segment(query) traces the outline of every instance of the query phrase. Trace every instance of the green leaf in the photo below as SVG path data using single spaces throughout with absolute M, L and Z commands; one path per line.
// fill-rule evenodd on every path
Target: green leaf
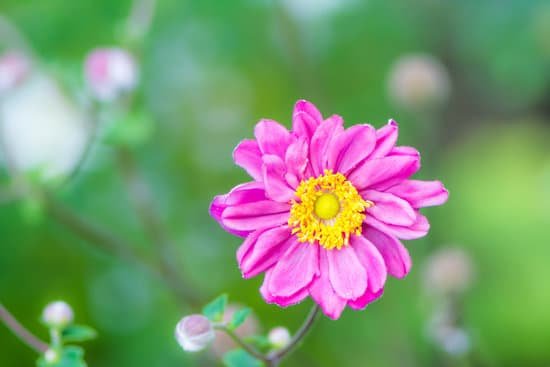
M 263 362 L 255 358 L 250 355 L 245 351 L 241 349 L 236 349 L 225 354 L 223 358 L 223 362 L 226 367 L 262 367 L 264 366 Z
M 268 336 L 260 335 L 256 335 L 248 337 L 247 336 L 244 340 L 248 343 L 252 345 L 257 349 L 262 352 L 266 352 L 270 350 L 272 347 L 271 343 L 267 337 Z
M 250 314 L 252 309 L 248 308 L 243 308 L 241 309 L 236 311 L 233 315 L 232 319 L 228 325 L 229 329 L 233 330 L 239 327 L 246 319 Z
M 89 340 L 94 339 L 97 335 L 96 331 L 90 327 L 81 325 L 71 325 L 64 329 L 62 333 L 62 338 L 64 342 L 81 342 Z
M 213 322 L 221 322 L 223 319 L 223 317 L 228 300 L 227 294 L 223 294 L 215 299 L 204 307 L 202 312 L 207 318 Z
M 82 348 L 75 346 L 68 346 L 61 351 L 61 355 L 58 360 L 51 362 L 45 360 L 44 356 L 40 357 L 40 358 L 37 362 L 37 367 L 88 367 L 84 360 L 84 351 Z

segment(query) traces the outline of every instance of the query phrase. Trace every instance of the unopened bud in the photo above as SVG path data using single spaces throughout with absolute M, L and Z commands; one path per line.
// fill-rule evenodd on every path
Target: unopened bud
M 460 248 L 454 248 L 450 247 L 441 249 L 429 258 L 427 264 L 425 271 L 425 281 L 427 289 L 442 294 L 456 293 L 466 290 L 470 284 L 473 277 L 473 267 L 470 258 L 466 252 Z
M 59 357 L 58 353 L 54 350 L 53 349 L 49 349 L 45 352 L 44 357 L 44 359 L 47 363 L 52 364 L 56 363 L 58 361 Z
M 14 51 L 9 51 L 0 56 L 0 95 L 8 91 L 16 86 L 23 81 L 30 71 L 30 62 L 28 58 L 20 52 Z
M 131 91 L 135 88 L 138 82 L 138 72 L 135 60 L 131 54 L 125 50 L 118 48 L 102 48 L 91 51 L 85 60 L 85 78 L 94 97 L 102 101 L 112 101 L 119 97 L 123 93 Z
M 395 64 L 390 71 L 388 82 L 388 91 L 390 96 L 394 103 L 404 108 L 415 110 L 428 108 L 440 105 L 448 99 L 450 92 L 450 80 L 446 68 L 436 59 L 430 55 L 416 54 L 401 57 Z
M 62 301 L 57 301 L 51 303 L 46 306 L 43 312 L 42 317 L 43 322 L 50 327 L 55 328 L 62 328 L 72 323 L 74 317 L 73 315 L 73 311 L 70 306 L 66 303 Z
M 196 352 L 204 349 L 215 339 L 215 332 L 209 319 L 202 315 L 198 314 L 185 317 L 176 325 L 175 336 L 179 344 L 185 351 L 192 352 Z
M 276 349 L 280 349 L 284 348 L 289 344 L 291 340 L 291 336 L 289 330 L 284 327 L 275 327 L 270 331 L 268 335 L 268 339 L 272 346 Z

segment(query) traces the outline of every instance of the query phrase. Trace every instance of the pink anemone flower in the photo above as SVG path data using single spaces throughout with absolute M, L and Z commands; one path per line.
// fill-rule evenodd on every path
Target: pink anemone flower
M 210 213 L 226 231 L 245 239 L 237 252 L 237 261 L 245 279 L 266 273 L 260 291 L 266 302 L 284 307 L 295 304 L 310 296 L 331 319 L 338 319 L 345 308 L 362 309 L 382 295 L 388 274 L 402 279 L 411 269 L 411 257 L 400 241 L 419 238 L 427 234 L 429 227 L 428 219 L 419 212 L 419 208 L 443 204 L 449 194 L 440 181 L 424 181 L 409 179 L 420 169 L 420 156 L 416 148 L 397 146 L 398 126 L 394 120 L 377 130 L 367 123 L 344 129 L 342 117 L 334 115 L 325 119 L 312 103 L 300 99 L 295 106 L 292 119 L 292 132 L 273 120 L 262 119 L 255 127 L 255 140 L 243 140 L 234 151 L 234 161 L 247 171 L 253 180 L 235 187 L 228 194 L 215 197 L 210 208 Z

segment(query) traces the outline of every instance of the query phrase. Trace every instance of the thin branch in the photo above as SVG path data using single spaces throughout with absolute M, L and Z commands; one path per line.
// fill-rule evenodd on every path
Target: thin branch
M 143 226 L 146 234 L 150 242 L 155 246 L 160 270 L 168 282 L 180 284 L 180 287 L 186 289 L 188 303 L 195 307 L 201 307 L 200 298 L 197 293 L 182 274 L 181 270 L 175 264 L 173 260 L 174 256 L 177 252 L 174 244 L 170 239 L 153 203 L 152 198 L 152 191 L 140 174 L 132 152 L 125 148 L 119 148 L 117 152 L 117 162 L 131 201 L 135 209 L 136 214 Z
M 310 330 L 314 323 L 316 319 L 320 309 L 318 305 L 314 304 L 311 309 L 305 321 L 286 347 L 278 351 L 271 353 L 268 357 L 270 362 L 269 366 L 277 366 L 282 359 L 293 351 L 307 334 Z
M 257 350 L 251 345 L 246 342 L 242 339 L 234 332 L 228 328 L 224 325 L 217 325 L 216 328 L 224 332 L 237 344 L 244 349 L 247 353 L 256 358 L 267 363 L 269 363 L 268 357 Z
M 162 269 L 161 265 L 156 262 L 152 262 L 139 252 L 133 244 L 124 241 L 74 212 L 69 208 L 61 204 L 53 197 L 49 194 L 44 194 L 44 200 L 48 211 L 54 219 L 65 226 L 76 235 L 90 244 L 95 246 L 104 252 L 111 254 L 142 267 L 165 282 L 166 286 L 174 291 L 177 299 L 183 307 L 188 307 L 196 302 L 196 294 L 188 289 L 181 286 L 182 285 L 167 275 Z
M 38 353 L 41 354 L 45 353 L 48 349 L 48 344 L 44 342 L 29 331 L 22 325 L 17 320 L 0 302 L 0 319 L 7 327 L 16 336 L 27 345 Z

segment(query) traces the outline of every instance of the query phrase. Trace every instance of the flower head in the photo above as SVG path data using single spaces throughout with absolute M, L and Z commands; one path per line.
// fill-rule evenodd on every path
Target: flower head
M 138 80 L 138 72 L 135 60 L 132 55 L 123 49 L 115 48 L 100 48 L 92 51 L 87 57 L 85 63 L 85 77 L 91 91 L 96 98 L 102 101 L 111 101 L 117 98 L 123 93 L 133 90 L 137 84 Z
M 194 352 L 202 350 L 208 346 L 215 338 L 215 332 L 209 319 L 204 316 L 199 314 L 196 314 L 185 317 L 176 325 L 175 335 L 176 339 L 180 345 L 185 351 Z
M 62 301 L 56 301 L 47 305 L 43 311 L 42 318 L 43 322 L 50 327 L 57 328 L 61 328 L 66 326 L 72 323 L 74 316 L 72 308 L 66 302 Z
M 0 56 L 0 95 L 21 83 L 29 74 L 31 70 L 30 61 L 26 56 L 19 52 L 15 51 L 9 51 Z
M 325 119 L 313 104 L 302 100 L 295 105 L 292 132 L 273 120 L 260 120 L 255 129 L 255 140 L 244 140 L 234 150 L 234 161 L 249 173 L 253 180 L 236 187 L 227 194 L 215 197 L 210 209 L 211 214 L 227 232 L 246 238 L 237 252 L 237 259 L 244 278 L 249 278 L 265 272 L 264 282 L 260 290 L 265 300 L 284 307 L 297 303 L 310 296 L 320 305 L 326 315 L 336 320 L 346 306 L 360 310 L 382 295 L 387 274 L 401 278 L 409 272 L 412 260 L 399 239 L 414 239 L 426 235 L 430 226 L 418 208 L 445 203 L 449 194 L 440 182 L 409 179 L 420 167 L 420 155 L 414 148 L 396 146 L 398 127 L 393 120 L 377 131 L 368 123 L 344 129 L 342 117 L 335 115 Z

